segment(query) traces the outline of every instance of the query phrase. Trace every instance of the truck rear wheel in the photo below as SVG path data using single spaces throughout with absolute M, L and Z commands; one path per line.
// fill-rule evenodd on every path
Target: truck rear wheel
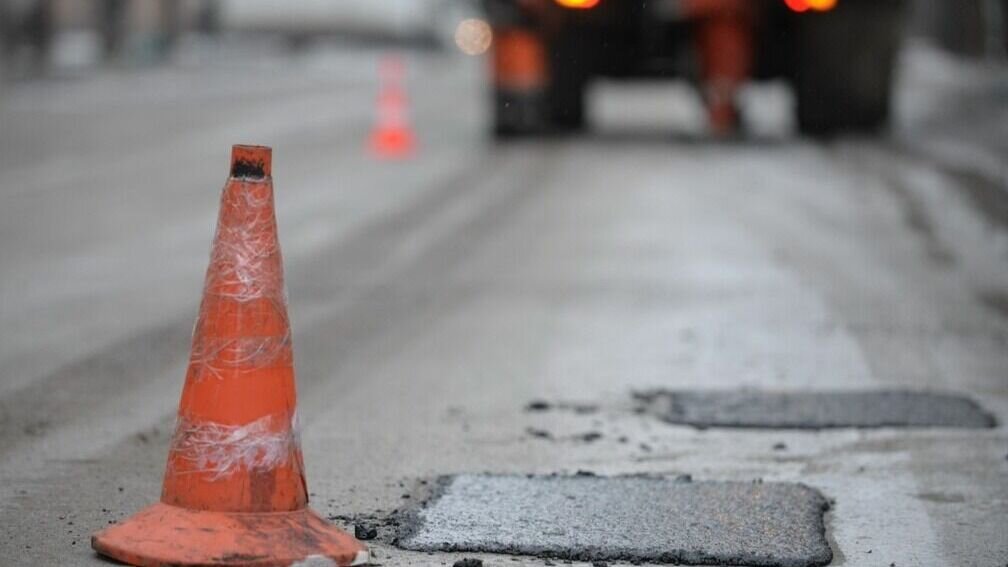
M 825 136 L 848 132 L 875 132 L 885 127 L 889 119 L 895 59 L 898 51 L 901 17 L 901 2 L 885 0 L 861 1 L 849 0 L 840 3 L 836 9 L 822 14 L 804 14 L 798 17 L 795 50 L 796 64 L 794 82 L 797 101 L 797 119 L 800 132 L 813 136 Z
M 583 130 L 586 124 L 585 93 L 587 74 L 584 61 L 590 59 L 589 50 L 591 46 L 587 45 L 582 36 L 572 29 L 553 39 L 551 51 L 551 70 L 548 91 L 551 125 L 555 131 L 572 132 Z
M 552 84 L 541 92 L 517 92 L 499 88 L 495 89 L 493 102 L 494 108 L 493 134 L 498 138 L 512 138 L 553 133 L 567 133 L 583 130 L 585 126 L 584 90 L 583 85 L 562 85 Z
M 542 134 L 545 130 L 549 120 L 546 93 L 542 91 L 519 91 L 495 87 L 493 100 L 494 112 L 493 133 L 496 138 L 503 139 Z
M 578 59 L 583 56 L 582 41 L 576 33 L 566 33 L 547 39 L 530 29 L 505 29 L 498 32 L 494 61 L 495 82 L 493 100 L 494 117 L 493 132 L 496 138 L 512 138 L 526 136 L 579 131 L 585 127 L 585 88 L 587 73 Z

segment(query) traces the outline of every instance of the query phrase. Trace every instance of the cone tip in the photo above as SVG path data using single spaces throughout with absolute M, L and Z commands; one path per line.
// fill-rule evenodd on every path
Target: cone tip
M 271 159 L 272 149 L 266 146 L 235 144 L 232 148 L 230 176 L 241 178 L 263 178 L 271 176 Z

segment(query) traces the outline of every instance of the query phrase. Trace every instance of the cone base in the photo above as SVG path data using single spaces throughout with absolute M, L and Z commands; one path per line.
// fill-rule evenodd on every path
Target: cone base
M 125 563 L 144 567 L 183 566 L 283 566 L 312 557 L 325 558 L 340 566 L 365 565 L 371 557 L 366 547 L 350 535 L 328 523 L 310 509 L 273 513 L 228 513 L 191 510 L 158 503 L 139 512 L 124 522 L 110 527 L 92 536 L 92 546 L 98 553 Z

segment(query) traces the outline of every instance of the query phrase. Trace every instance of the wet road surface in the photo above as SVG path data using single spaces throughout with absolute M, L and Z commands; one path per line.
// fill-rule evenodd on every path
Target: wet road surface
M 230 143 L 273 145 L 278 216 L 294 330 L 304 448 L 313 505 L 325 515 L 385 515 L 410 503 L 423 481 L 452 473 L 687 474 L 701 481 L 787 481 L 812 485 L 832 502 L 825 529 L 837 565 L 999 565 L 1008 560 L 1008 436 L 1003 425 L 981 430 L 946 428 L 792 431 L 698 429 L 667 424 L 634 410 L 633 392 L 655 389 L 932 390 L 967 396 L 1002 423 L 1008 420 L 1008 251 L 1004 130 L 1008 115 L 1003 99 L 983 95 L 1008 85 L 1003 74 L 956 67 L 927 49 L 909 54 L 904 65 L 900 121 L 892 140 L 843 139 L 821 144 L 771 133 L 758 142 L 714 143 L 686 131 L 676 136 L 634 121 L 655 106 L 672 121 L 689 114 L 690 100 L 665 103 L 663 87 L 598 95 L 602 131 L 584 139 L 493 145 L 485 140 L 479 62 L 429 54 L 408 55 L 409 93 L 421 149 L 415 159 L 390 164 L 369 158 L 364 145 L 373 117 L 378 52 L 336 51 L 184 63 L 136 74 L 108 71 L 93 77 L 7 86 L 0 104 L 0 458 L 0 564 L 100 565 L 89 547 L 89 534 L 157 499 Z M 399 550 L 380 540 L 374 546 L 383 565 L 428 565 L 457 559 Z M 534 399 L 553 403 L 547 411 L 525 411 Z M 489 564 L 512 564 L 507 556 L 483 555 Z

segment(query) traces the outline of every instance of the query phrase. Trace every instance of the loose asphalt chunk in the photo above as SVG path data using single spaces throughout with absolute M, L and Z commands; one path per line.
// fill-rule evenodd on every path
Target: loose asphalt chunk
M 885 427 L 942 427 L 987 428 L 996 426 L 996 420 L 975 402 L 965 397 L 948 394 L 907 391 L 831 391 L 809 392 L 771 392 L 748 390 L 714 391 L 678 391 L 657 390 L 634 394 L 644 410 L 669 423 L 705 427 L 816 429 L 848 427 L 862 428 Z
M 354 534 L 356 539 L 361 540 L 372 540 L 376 538 L 378 534 L 377 530 L 375 527 L 365 524 L 356 524 L 354 528 Z
M 823 516 L 829 505 L 818 491 L 796 483 L 693 482 L 688 479 L 641 476 L 602 477 L 589 475 L 559 476 L 462 475 L 444 478 L 431 500 L 411 512 L 401 526 L 396 545 L 408 550 L 514 554 L 580 561 L 610 561 L 796 567 L 827 565 L 833 558 L 826 538 Z

